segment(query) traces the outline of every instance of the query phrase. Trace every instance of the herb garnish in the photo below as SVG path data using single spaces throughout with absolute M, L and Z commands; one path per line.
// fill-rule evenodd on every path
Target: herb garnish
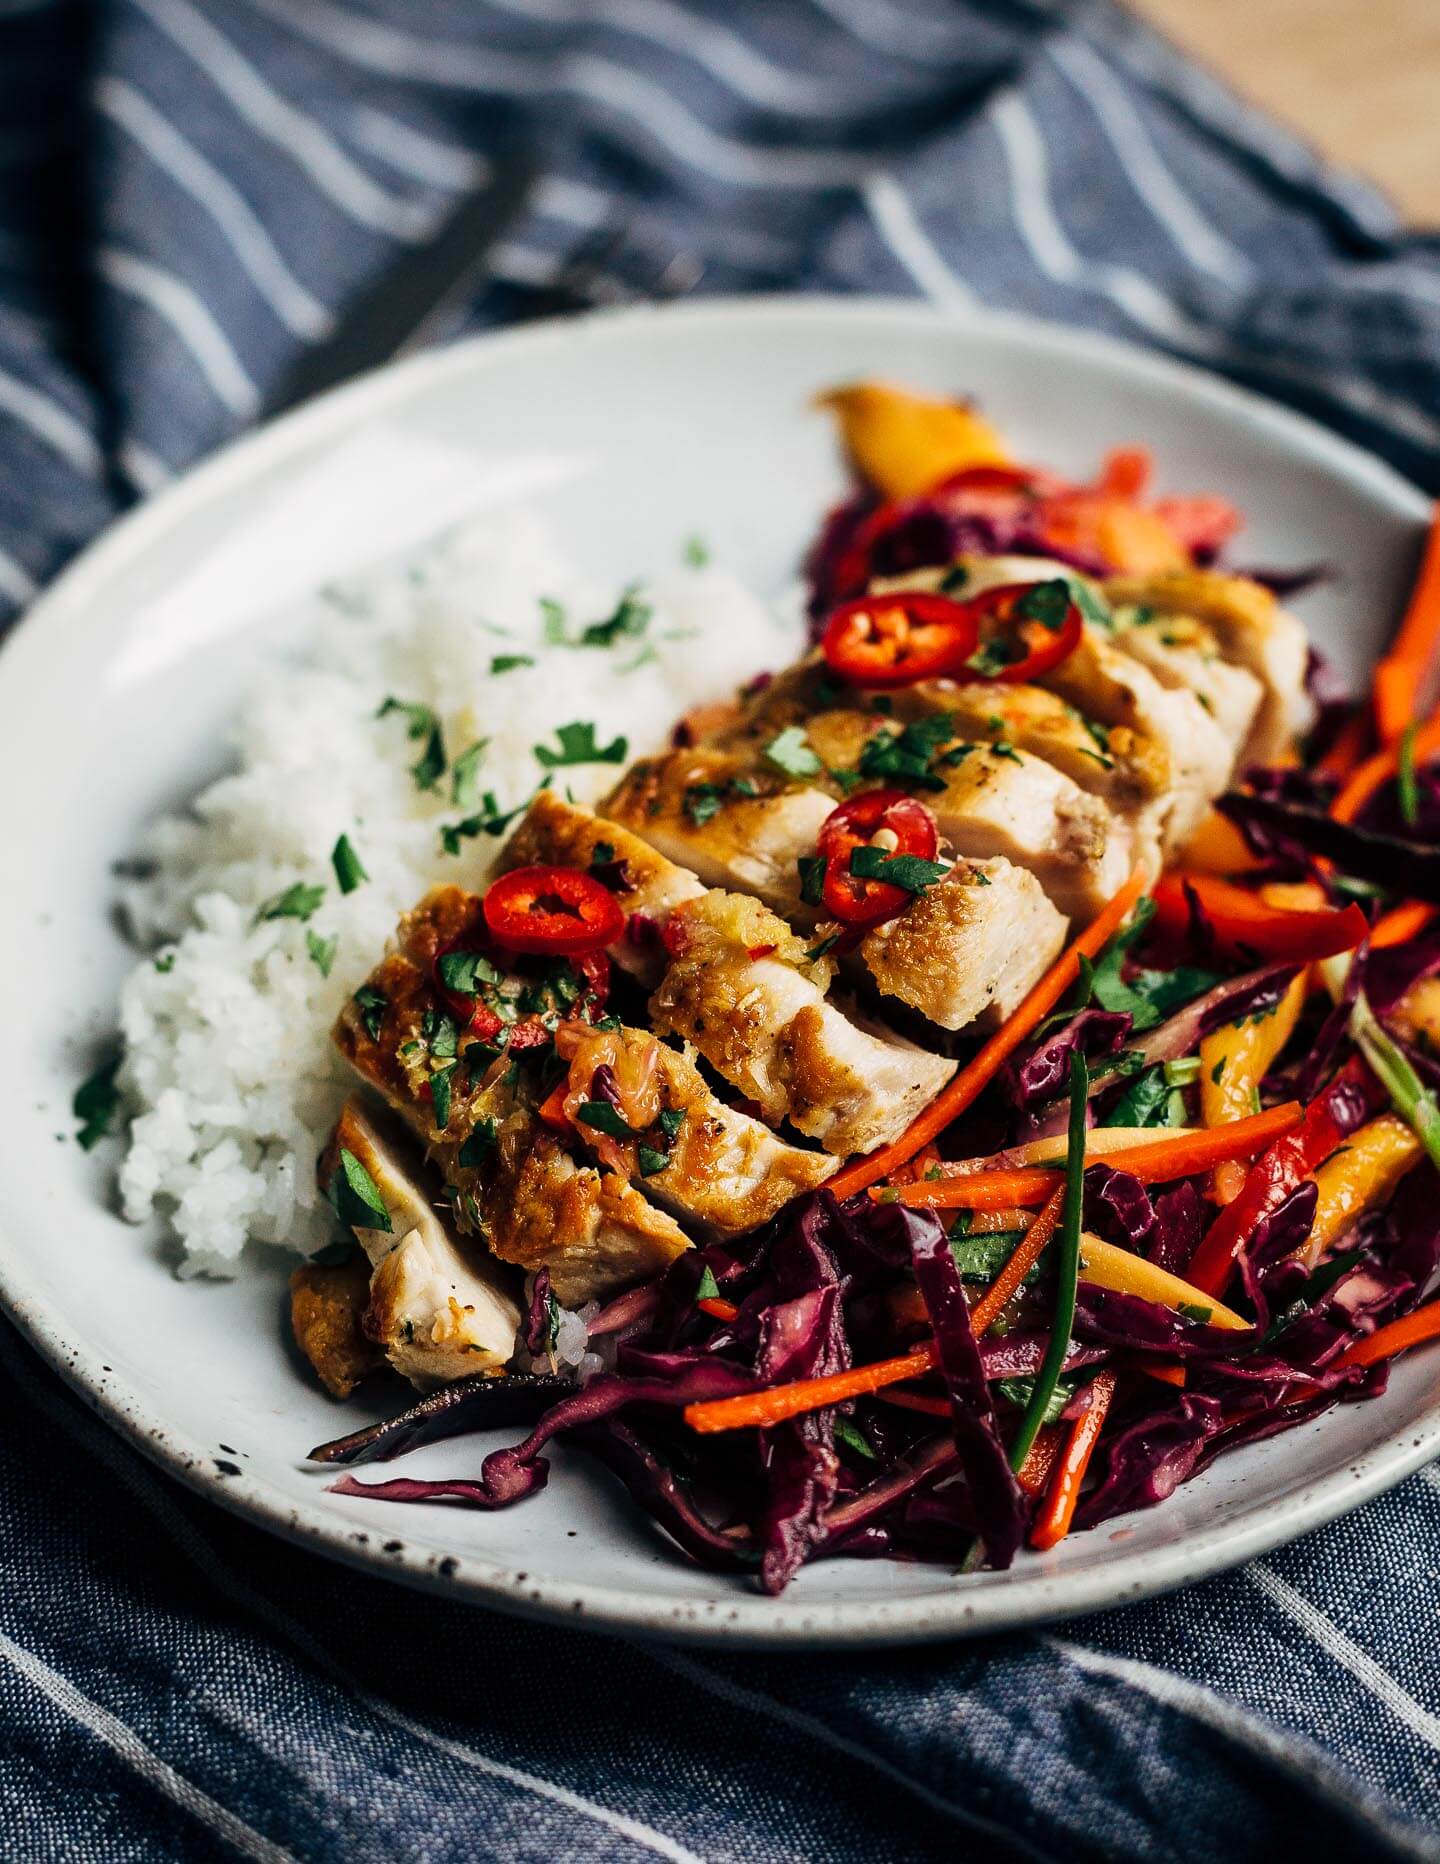
M 392 1231 L 392 1221 L 377 1185 L 364 1165 L 353 1152 L 341 1147 L 338 1166 L 331 1184 L 331 1201 L 341 1221 L 353 1227 L 377 1230 L 386 1233 Z
M 441 983 L 448 989 L 465 996 L 476 996 L 480 983 L 498 985 L 501 981 L 501 974 L 490 959 L 478 951 L 451 951 L 442 954 L 438 961 L 437 970 Z
M 699 568 L 707 566 L 711 559 L 711 552 L 705 540 L 697 535 L 691 535 L 684 543 L 682 554 L 684 563 L 690 568 Z
M 945 864 L 906 854 L 891 855 L 881 848 L 862 844 L 851 850 L 849 869 L 851 875 L 858 878 L 879 880 L 917 895 L 946 876 L 950 870 Z
M 511 670 L 532 667 L 536 664 L 532 656 L 519 653 L 506 653 L 493 656 L 490 665 L 491 675 L 499 675 Z
M 804 904 L 814 907 L 821 905 L 823 897 L 823 883 L 827 863 L 823 856 L 800 856 L 796 862 L 800 881 L 800 895 Z
M 498 1146 L 498 1127 L 495 1118 L 488 1117 L 477 1121 L 474 1128 L 461 1147 L 456 1160 L 460 1166 L 470 1169 L 481 1169 Z
M 478 771 L 489 742 L 487 737 L 475 741 L 454 760 L 451 791 L 452 800 L 457 806 L 468 807 L 478 797 Z
M 439 718 L 432 708 L 420 703 L 404 701 L 388 696 L 375 714 L 378 719 L 396 712 L 405 719 L 407 737 L 416 742 L 424 741 L 424 748 L 418 761 L 411 769 L 411 774 L 420 790 L 436 788 L 446 768 L 446 757 Z
M 642 1142 L 637 1148 L 637 1159 L 642 1175 L 646 1177 L 654 1176 L 668 1168 L 671 1160 L 668 1152 L 654 1148 Z
M 809 744 L 804 727 L 796 723 L 782 731 L 763 748 L 766 759 L 788 775 L 801 778 L 819 775 L 823 768 L 821 761 Z
M 436 1127 L 442 1131 L 448 1127 L 451 1113 L 453 1079 L 459 1066 L 458 1061 L 453 1061 L 430 1076 L 432 1104 Z
M 324 979 L 329 977 L 338 945 L 338 934 L 325 938 L 320 937 L 313 929 L 307 928 L 306 935 L 307 952 Z
M 936 791 L 945 789 L 944 781 L 932 771 L 932 766 L 942 746 L 952 741 L 955 734 L 955 718 L 948 713 L 912 721 L 898 733 L 888 727 L 869 738 L 862 751 L 858 766 L 860 777 L 888 778 L 910 787 Z
M 342 895 L 349 895 L 370 878 L 347 834 L 342 833 L 333 848 L 331 858 L 337 881 Z
M 315 912 L 323 901 L 326 889 L 323 884 L 296 883 L 260 906 L 255 915 L 254 924 L 286 918 L 306 920 Z
M 876 1452 L 853 1420 L 841 1414 L 834 1419 L 833 1434 L 836 1440 L 843 1444 L 856 1454 L 868 1460 L 876 1460 Z
M 384 994 L 368 985 L 363 985 L 353 993 L 353 1000 L 360 1009 L 362 1025 L 372 1041 L 379 1039 L 379 1034 L 388 1005 L 388 1000 Z
M 558 752 L 542 744 L 533 747 L 536 760 L 547 769 L 594 763 L 622 763 L 629 745 L 623 736 L 617 736 L 608 746 L 598 746 L 594 724 L 588 721 L 575 721 L 557 728 Z
M 617 1108 L 606 1101 L 582 1101 L 576 1109 L 576 1118 L 585 1125 L 610 1137 L 621 1140 L 630 1140 L 636 1137 L 635 1131 L 625 1120 Z
M 700 1280 L 696 1288 L 694 1298 L 697 1302 L 706 1299 L 718 1299 L 720 1295 L 719 1285 L 708 1263 L 703 1269 Z
M 120 1095 L 115 1083 L 121 1060 L 118 1056 L 96 1069 L 77 1089 L 72 1100 L 72 1112 L 81 1123 L 77 1136 L 79 1145 L 87 1151 L 93 1148 L 108 1131 L 120 1105 Z
M 1034 621 L 1051 632 L 1056 632 L 1063 627 L 1073 600 L 1070 586 L 1064 579 L 1054 578 L 1030 586 L 1016 601 L 1013 612 L 1017 618 Z

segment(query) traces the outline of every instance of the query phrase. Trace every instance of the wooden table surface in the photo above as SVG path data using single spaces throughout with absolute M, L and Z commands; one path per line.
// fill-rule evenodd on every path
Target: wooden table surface
M 1227 80 L 1232 87 L 1296 130 L 1332 160 L 1358 172 L 1387 191 L 1412 226 L 1440 228 L 1440 0 L 1128 0 L 1134 10 Z

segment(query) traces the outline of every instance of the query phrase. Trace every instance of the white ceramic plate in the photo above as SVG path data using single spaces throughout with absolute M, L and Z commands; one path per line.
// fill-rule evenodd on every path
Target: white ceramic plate
M 6 1171 L 0 1289 L 5 1308 L 52 1363 L 119 1432 L 201 1493 L 299 1542 L 405 1581 L 507 1609 L 678 1638 L 814 1644 L 935 1638 L 1101 1608 L 1194 1580 L 1274 1546 L 1362 1502 L 1440 1452 L 1440 1355 L 1432 1349 L 1397 1367 L 1388 1395 L 1224 1460 L 1161 1507 L 1020 1559 L 1012 1571 L 957 1580 L 942 1570 L 848 1561 L 808 1568 L 778 1602 L 687 1566 L 597 1472 L 560 1450 L 547 1494 L 498 1516 L 335 1498 L 304 1450 L 368 1414 L 337 1411 L 303 1375 L 284 1339 L 284 1266 L 272 1251 L 259 1272 L 229 1286 L 176 1281 L 152 1235 L 124 1226 L 109 1209 L 113 1147 L 86 1158 L 70 1140 L 69 1098 L 109 1026 L 128 954 L 112 926 L 112 865 L 156 811 L 183 799 L 218 767 L 215 748 L 235 697 L 282 634 L 286 600 L 483 505 L 522 497 L 555 519 L 577 558 L 616 578 L 674 561 L 680 538 L 697 531 L 763 591 L 780 588 L 842 479 L 829 426 L 807 406 L 819 387 L 866 374 L 979 397 L 1027 456 L 1085 475 L 1106 446 L 1139 439 L 1153 447 L 1167 486 L 1224 491 L 1249 514 L 1243 556 L 1257 564 L 1334 563 L 1342 573 L 1303 607 L 1318 641 L 1358 678 L 1395 619 L 1415 563 L 1426 503 L 1389 470 L 1303 420 L 1174 363 L 1050 326 L 889 303 L 791 299 L 624 312 L 488 338 L 387 369 L 232 447 L 119 525 L 42 600 L 0 653 L 0 789 L 8 897 L 0 1115 Z M 472 1470 L 483 1446 L 461 1440 L 411 1457 L 406 1474 Z

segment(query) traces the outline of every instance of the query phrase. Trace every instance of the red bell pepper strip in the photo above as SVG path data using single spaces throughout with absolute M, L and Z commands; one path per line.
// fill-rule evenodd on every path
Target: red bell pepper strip
M 1191 922 L 1191 901 L 1221 945 L 1234 953 L 1272 960 L 1308 961 L 1355 949 L 1370 929 L 1363 913 L 1354 902 L 1341 909 L 1294 910 L 1270 906 L 1256 894 L 1219 877 L 1174 873 L 1163 876 L 1154 891 L 1159 925 L 1176 936 L 1182 936 Z
M 1117 1386 L 1117 1374 L 1106 1370 L 1097 1375 L 1089 1387 L 1089 1405 L 1073 1423 L 1064 1450 L 1060 1453 L 1045 1501 L 1038 1514 L 1030 1535 L 1030 1544 L 1038 1550 L 1047 1550 L 1057 1544 L 1069 1531 L 1090 1459 L 1096 1446 Z
M 1340 1112 L 1366 1077 L 1362 1062 L 1353 1058 L 1306 1110 L 1298 1126 L 1275 1142 L 1252 1166 L 1238 1196 L 1221 1210 L 1201 1243 L 1185 1274 L 1191 1284 L 1219 1298 L 1231 1276 L 1238 1256 L 1261 1221 L 1273 1213 L 1296 1188 L 1316 1171 L 1344 1140 Z

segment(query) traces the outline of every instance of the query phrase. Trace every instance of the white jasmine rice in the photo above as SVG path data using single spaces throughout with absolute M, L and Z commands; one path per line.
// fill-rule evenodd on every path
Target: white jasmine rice
M 681 566 L 639 590 L 622 614 L 622 591 L 588 584 L 531 518 L 510 514 L 457 532 L 415 566 L 316 599 L 312 647 L 303 665 L 278 665 L 242 706 L 234 729 L 235 769 L 200 795 L 187 813 L 162 819 L 138 853 L 149 866 L 146 879 L 124 883 L 124 908 L 145 953 L 122 992 L 125 1056 L 119 1080 L 131 1121 L 119 1185 L 128 1218 L 162 1214 L 181 1248 L 181 1273 L 236 1274 L 247 1240 L 313 1253 L 333 1238 L 335 1222 L 314 1181 L 315 1161 L 350 1083 L 328 1037 L 340 1006 L 376 963 L 401 914 L 438 880 L 480 887 L 502 839 L 483 832 L 460 835 L 456 854 L 443 851 L 441 829 L 524 803 L 547 772 L 535 748 L 584 750 L 626 740 L 626 757 L 662 745 L 681 711 L 728 694 L 748 675 L 794 659 L 799 626 L 779 619 L 724 570 Z M 587 761 L 552 769 L 551 782 L 578 801 L 593 801 L 616 781 L 619 763 Z M 367 877 L 342 893 L 331 854 L 343 834 Z M 446 769 L 436 773 L 429 714 L 441 732 Z M 573 645 L 588 625 L 608 621 L 586 645 Z

